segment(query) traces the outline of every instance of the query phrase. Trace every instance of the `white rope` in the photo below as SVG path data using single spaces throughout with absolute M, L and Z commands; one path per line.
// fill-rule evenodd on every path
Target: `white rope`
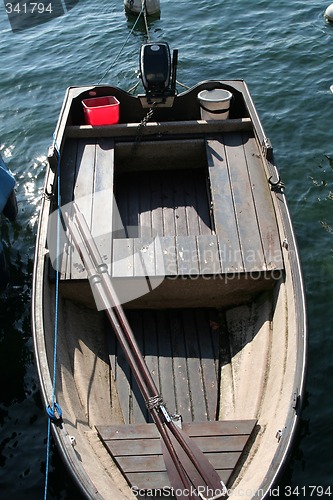
M 115 64 L 118 60 L 121 54 L 129 39 L 136 27 L 142 14 L 144 14 L 145 25 L 147 34 L 148 42 L 150 37 L 146 16 L 146 9 L 145 0 L 142 0 L 142 8 L 131 30 L 121 48 L 119 52 L 111 64 L 101 78 L 97 83 L 98 86 L 106 76 L 111 70 Z

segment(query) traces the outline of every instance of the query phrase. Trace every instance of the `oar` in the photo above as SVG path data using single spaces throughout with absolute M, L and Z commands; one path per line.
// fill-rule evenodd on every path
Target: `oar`
M 191 498 L 187 492 L 193 492 L 193 488 L 203 498 L 220 498 L 226 496 L 226 488 L 217 473 L 203 453 L 197 446 L 174 422 L 167 411 L 144 359 L 122 308 L 119 303 L 105 264 L 102 259 L 83 215 L 74 203 L 74 214 L 73 219 L 77 223 L 73 225 L 67 214 L 67 224 L 72 235 L 74 243 L 87 269 L 95 298 L 105 310 L 125 354 L 154 421 L 160 433 L 162 440 L 162 449 L 171 484 L 178 490 L 186 491 L 186 498 Z M 182 498 L 182 492 L 176 498 Z

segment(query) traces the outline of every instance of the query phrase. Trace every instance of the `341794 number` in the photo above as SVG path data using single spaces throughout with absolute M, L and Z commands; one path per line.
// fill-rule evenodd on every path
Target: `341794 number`
M 45 13 L 52 14 L 53 10 L 51 2 L 46 4 L 39 2 L 32 2 L 16 3 L 6 2 L 5 6 L 7 14 L 43 14 Z

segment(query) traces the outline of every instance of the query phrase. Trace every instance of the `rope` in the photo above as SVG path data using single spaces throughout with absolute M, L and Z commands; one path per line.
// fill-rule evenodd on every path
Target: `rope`
M 54 332 L 53 361 L 53 371 L 52 394 L 52 404 L 47 406 L 46 411 L 49 417 L 48 422 L 47 439 L 46 462 L 45 479 L 44 496 L 44 500 L 47 498 L 50 458 L 51 438 L 51 423 L 60 423 L 62 416 L 62 410 L 55 400 L 56 387 L 57 365 L 57 346 L 58 336 L 59 314 L 59 275 L 58 266 L 57 264 L 55 284 L 55 309 Z M 54 147 L 58 153 L 57 172 L 57 210 L 58 214 L 57 221 L 56 248 L 56 253 L 57 259 L 59 258 L 60 246 L 60 226 L 61 222 L 60 217 L 61 214 L 60 209 L 61 204 L 60 185 L 60 153 L 54 138 Z
M 131 30 L 121 48 L 119 52 L 115 58 L 101 78 L 97 83 L 98 86 L 106 76 L 111 70 L 112 68 L 118 60 L 120 56 L 130 37 L 135 29 L 137 24 L 138 24 L 139 20 L 143 13 L 147 14 L 146 13 L 146 9 L 145 0 L 142 0 L 142 8 Z M 148 39 L 149 39 L 149 33 L 146 18 L 145 16 L 145 22 Z
M 147 18 L 146 1 L 147 0 L 142 0 L 142 5 L 144 8 L 144 19 L 145 27 L 147 35 L 147 41 L 150 42 L 150 36 L 148 24 Z
M 162 405 L 166 405 L 165 404 L 161 396 L 160 395 L 156 395 L 151 397 L 146 401 L 145 402 L 147 409 L 150 411 L 154 409 L 155 409 L 159 410 Z

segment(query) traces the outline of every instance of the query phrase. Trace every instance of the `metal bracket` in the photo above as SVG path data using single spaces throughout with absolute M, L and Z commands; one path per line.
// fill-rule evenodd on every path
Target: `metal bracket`
M 269 183 L 271 187 L 271 190 L 278 193 L 284 193 L 285 187 L 285 185 L 281 180 L 280 176 L 279 176 L 277 181 L 275 182 L 272 181 L 272 175 L 268 180 Z
M 280 442 L 282 435 L 282 431 L 280 428 L 276 433 L 275 438 L 276 436 L 277 441 Z

